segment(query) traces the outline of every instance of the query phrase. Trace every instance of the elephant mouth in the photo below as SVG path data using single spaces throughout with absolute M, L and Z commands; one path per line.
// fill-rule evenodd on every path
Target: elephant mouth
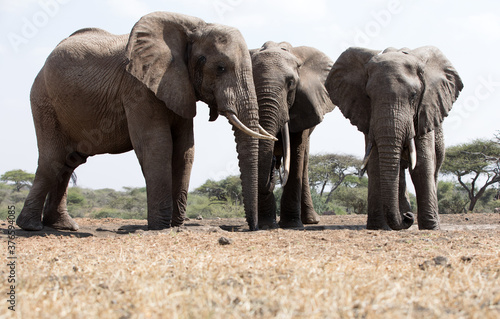
M 250 129 L 239 120 L 237 116 L 233 113 L 226 114 L 222 113 L 220 114 L 224 116 L 225 116 L 234 127 L 240 130 L 244 133 L 252 137 L 260 139 L 272 140 L 273 141 L 278 141 L 278 139 L 263 129 L 260 125 L 258 126 L 259 130 L 259 132 L 254 131 Z
M 409 139 L 409 140 L 407 144 L 409 157 L 408 156 L 409 167 L 412 172 L 415 168 L 417 163 L 417 156 L 414 138 Z M 373 147 L 373 143 L 370 141 L 368 143 L 362 165 L 359 173 L 359 177 L 362 177 L 365 173 L 367 169 L 371 153 Z

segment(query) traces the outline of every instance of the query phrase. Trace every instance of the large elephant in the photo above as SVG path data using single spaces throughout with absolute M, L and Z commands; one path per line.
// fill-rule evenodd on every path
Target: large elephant
M 439 229 L 437 193 L 437 178 L 439 169 L 443 161 L 445 152 L 442 125 L 444 119 L 448 114 L 463 87 L 462 82 L 456 70 L 444 55 L 437 48 L 428 46 L 413 50 L 388 48 L 384 52 L 360 48 L 350 48 L 341 55 L 332 68 L 327 80 L 326 86 L 334 103 L 359 131 L 364 132 L 366 149 L 365 161 L 369 177 L 368 212 L 367 229 L 392 229 L 397 230 L 409 228 L 414 220 L 406 194 L 405 168 L 409 166 L 412 180 L 416 189 L 418 212 L 418 224 L 420 229 Z
M 273 136 L 278 136 L 280 141 L 259 140 L 259 228 L 276 228 L 276 204 L 273 192 L 275 181 L 275 167 L 279 167 L 282 156 L 284 160 L 283 188 L 279 226 L 285 228 L 300 227 L 304 224 L 319 223 L 319 217 L 314 210 L 308 182 L 308 167 L 309 137 L 315 126 L 323 120 L 323 116 L 334 108 L 324 84 L 329 71 L 333 63 L 326 55 L 316 49 L 304 46 L 294 47 L 285 42 L 277 43 L 269 41 L 258 49 L 251 50 L 254 81 L 258 100 L 260 125 Z
M 269 138 L 265 132 L 258 133 L 258 106 L 253 82 L 251 60 L 245 41 L 237 29 L 217 24 L 208 24 L 197 18 L 168 12 L 154 12 L 141 18 L 128 35 L 114 35 L 100 29 L 81 29 L 65 39 L 52 51 L 35 80 L 31 92 L 31 102 L 39 152 L 38 166 L 33 186 L 16 223 L 25 230 L 40 230 L 44 225 L 59 229 L 77 230 L 78 226 L 68 214 L 66 206 L 66 191 L 69 179 L 75 168 L 86 161 L 87 157 L 104 153 L 119 153 L 134 150 L 141 165 L 147 188 L 148 228 L 152 230 L 181 225 L 184 221 L 189 180 L 194 156 L 193 119 L 196 113 L 196 101 L 201 100 L 209 105 L 211 122 L 221 113 L 235 126 L 235 138 L 239 155 L 246 216 L 251 229 L 257 228 L 257 180 L 258 140 L 254 137 Z

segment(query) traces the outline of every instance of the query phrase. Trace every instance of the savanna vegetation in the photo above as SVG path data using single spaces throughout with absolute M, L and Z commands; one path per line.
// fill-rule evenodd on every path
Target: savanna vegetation
M 446 159 L 442 167 L 438 190 L 438 196 L 440 213 L 447 214 L 474 212 L 491 212 L 500 205 L 500 139 L 498 135 L 493 140 L 477 140 L 469 143 L 448 147 Z M 310 156 L 309 167 L 309 180 L 315 208 L 319 214 L 367 214 L 368 177 L 359 175 L 362 160 L 355 156 L 342 154 L 318 154 Z M 125 187 L 121 190 L 107 189 L 96 190 L 77 187 L 74 179 L 67 196 L 69 214 L 74 217 L 99 218 L 114 217 L 128 219 L 145 219 L 147 212 L 146 189 Z M 244 217 L 241 182 L 239 176 L 229 176 L 220 181 L 208 180 L 189 194 L 187 213 L 188 218 Z M 19 213 L 34 179 L 34 174 L 19 170 L 12 170 L 4 173 L 0 178 L 0 206 L 14 205 Z M 275 190 L 278 209 L 282 190 L 278 184 Z M 415 210 L 416 200 L 414 195 L 410 193 L 410 199 Z M 6 218 L 7 210 L 1 210 L 0 218 Z

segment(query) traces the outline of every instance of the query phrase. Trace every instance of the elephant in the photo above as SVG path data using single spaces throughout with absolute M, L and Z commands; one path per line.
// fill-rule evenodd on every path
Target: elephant
M 269 41 L 260 48 L 251 51 L 253 74 L 259 108 L 259 120 L 261 127 L 273 136 L 277 136 L 280 141 L 259 139 L 259 175 L 258 180 L 259 228 L 277 228 L 276 217 L 276 203 L 273 191 L 275 184 L 275 168 L 280 166 L 281 158 L 283 158 L 283 190 L 279 226 L 283 228 L 303 227 L 303 224 L 319 223 L 319 217 L 313 206 L 308 179 L 308 160 L 310 136 L 315 126 L 323 120 L 324 115 L 335 108 L 324 85 L 327 75 L 333 63 L 325 54 L 315 48 L 304 46 L 294 47 L 286 42 L 277 43 Z
M 405 48 L 399 50 L 392 48 L 381 51 L 352 47 L 343 52 L 333 66 L 326 82 L 327 89 L 334 104 L 338 106 L 345 117 L 364 134 L 366 151 L 364 161 L 364 170 L 367 170 L 369 179 L 367 229 L 408 229 L 415 221 L 408 199 L 406 187 L 405 170 L 409 168 L 412 181 L 415 187 L 417 199 L 417 219 L 419 229 L 440 229 L 439 222 L 437 192 L 437 178 L 445 153 L 442 122 L 448 114 L 463 88 L 463 83 L 457 71 L 438 48 L 431 46 L 426 46 L 412 50 Z
M 73 171 L 90 156 L 107 153 L 115 154 L 134 150 L 138 159 L 146 182 L 147 198 L 147 221 L 149 230 L 157 230 L 182 225 L 185 219 L 187 195 L 194 154 L 193 119 L 196 114 L 196 102 L 201 100 L 210 107 L 210 121 L 214 121 L 220 114 L 227 117 L 233 126 L 240 166 L 246 218 L 252 230 L 257 228 L 257 192 L 258 138 L 274 138 L 259 128 L 257 102 L 253 80 L 250 54 L 245 41 L 238 29 L 218 24 L 210 24 L 198 18 L 170 12 L 153 12 L 142 17 L 133 27 L 130 34 L 115 35 L 96 28 L 80 29 L 59 43 L 48 57 L 32 86 L 30 97 L 39 153 L 38 166 L 33 184 L 16 224 L 26 230 L 40 230 L 45 226 L 65 230 L 78 230 L 78 226 L 68 213 L 66 205 L 67 186 Z

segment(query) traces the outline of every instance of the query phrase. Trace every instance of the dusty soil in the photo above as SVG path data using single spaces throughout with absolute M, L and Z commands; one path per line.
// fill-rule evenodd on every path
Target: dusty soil
M 75 218 L 76 221 L 80 227 L 79 231 L 75 232 L 69 231 L 59 231 L 49 228 L 36 232 L 26 231 L 18 229 L 15 234 L 20 237 L 45 236 L 51 235 L 62 236 L 87 237 L 91 236 L 104 237 L 125 235 L 133 233 L 157 234 L 163 232 L 171 232 L 172 230 L 154 231 L 147 231 L 147 222 L 144 220 L 130 220 L 109 218 L 101 219 Z M 448 214 L 440 216 L 441 225 L 442 231 L 453 230 L 500 229 L 500 214 L 493 213 L 489 214 Z M 205 231 L 212 232 L 217 231 L 240 232 L 244 232 L 249 230 L 244 218 L 219 219 L 207 219 L 197 220 L 193 219 L 186 221 L 185 225 L 174 230 L 177 231 Z M 320 223 L 316 225 L 307 225 L 301 230 L 314 231 L 344 229 L 351 230 L 359 230 L 366 229 L 366 215 L 326 215 L 321 217 Z M 7 223 L 2 223 L 0 228 L 1 232 L 0 236 L 6 236 Z M 417 230 L 419 225 L 414 225 L 408 230 Z
M 81 229 L 76 232 L 56 231 L 48 228 L 38 232 L 27 232 L 16 228 L 15 249 L 8 248 L 7 223 L 0 224 L 0 235 L 5 243 L 2 253 L 5 263 L 0 269 L 0 276 L 7 278 L 13 274 L 7 263 L 15 256 L 14 283 L 4 282 L 3 291 L 14 291 L 15 312 L 8 309 L 7 299 L 0 308 L 0 318 L 308 318 L 500 318 L 500 214 L 441 215 L 442 231 L 420 231 L 414 226 L 408 230 L 397 232 L 365 230 L 366 216 L 322 216 L 321 223 L 296 230 L 277 230 L 249 232 L 244 219 L 222 219 L 190 220 L 181 228 L 159 231 L 147 231 L 144 220 L 92 219 L 76 219 Z

